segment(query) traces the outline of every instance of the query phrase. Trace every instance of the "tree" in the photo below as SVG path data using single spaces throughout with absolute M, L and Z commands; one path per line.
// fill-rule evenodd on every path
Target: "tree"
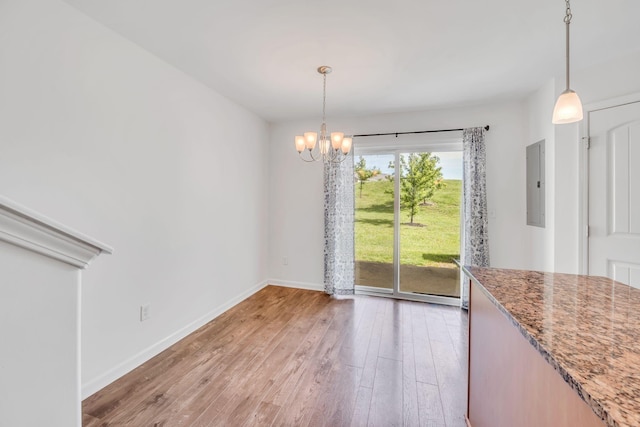
M 375 176 L 376 176 L 380 173 L 379 169 L 375 167 L 371 169 L 366 169 L 366 161 L 361 155 L 358 162 L 355 165 L 355 172 L 358 178 L 360 185 L 360 197 L 362 197 L 362 190 L 364 182 Z
M 412 153 L 407 156 L 403 155 L 400 156 L 401 172 L 401 207 L 408 210 L 410 217 L 410 224 L 414 225 L 414 218 L 418 211 L 419 205 L 432 197 L 435 191 L 443 187 L 441 167 L 437 166 L 439 162 L 439 158 L 431 153 Z

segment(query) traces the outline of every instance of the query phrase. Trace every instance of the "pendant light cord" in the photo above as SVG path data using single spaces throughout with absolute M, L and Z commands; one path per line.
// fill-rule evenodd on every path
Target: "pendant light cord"
M 566 14 L 564 18 L 564 21 L 566 25 L 566 89 L 569 90 L 570 88 L 570 25 L 572 17 L 571 9 L 569 0 L 565 0 L 566 2 Z

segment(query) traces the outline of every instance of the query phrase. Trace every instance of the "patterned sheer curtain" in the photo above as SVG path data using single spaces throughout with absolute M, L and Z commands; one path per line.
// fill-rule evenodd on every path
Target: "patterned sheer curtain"
M 463 224 L 464 252 L 462 258 L 463 265 L 470 265 L 484 267 L 489 267 L 488 218 L 487 213 L 486 190 L 486 164 L 485 129 L 481 127 L 463 129 Z M 468 308 L 469 300 L 468 280 L 462 280 L 461 304 L 462 308 Z
M 336 164 L 328 162 L 324 164 L 324 198 L 325 220 L 324 269 L 324 284 L 326 293 L 332 295 L 354 295 L 355 272 L 354 251 L 354 170 L 352 150 L 348 157 L 341 163 Z

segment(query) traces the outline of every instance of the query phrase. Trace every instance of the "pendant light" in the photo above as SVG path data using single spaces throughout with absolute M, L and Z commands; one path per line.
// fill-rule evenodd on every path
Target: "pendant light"
M 340 163 L 347 158 L 352 144 L 352 137 L 345 136 L 343 132 L 327 132 L 325 109 L 326 105 L 326 77 L 333 69 L 329 66 L 320 66 L 317 70 L 323 77 L 323 95 L 322 122 L 319 134 L 316 132 L 306 132 L 295 137 L 295 147 L 302 160 L 309 162 L 317 161 L 321 160 L 326 163 Z M 307 153 L 306 157 L 303 153 Z
M 576 122 L 583 119 L 583 115 L 582 104 L 579 97 L 576 92 L 570 89 L 570 26 L 572 15 L 569 0 L 566 0 L 566 14 L 564 20 L 566 27 L 566 89 L 557 99 L 553 113 L 552 124 L 563 124 Z

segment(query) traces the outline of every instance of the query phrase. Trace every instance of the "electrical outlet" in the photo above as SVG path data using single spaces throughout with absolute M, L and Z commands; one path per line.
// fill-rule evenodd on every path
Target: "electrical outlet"
M 283 265 L 286 265 L 284 266 L 288 265 L 288 258 L 289 257 L 285 256 L 283 258 Z
M 150 317 L 150 304 L 148 304 L 140 306 L 140 320 L 141 322 L 149 319 Z

